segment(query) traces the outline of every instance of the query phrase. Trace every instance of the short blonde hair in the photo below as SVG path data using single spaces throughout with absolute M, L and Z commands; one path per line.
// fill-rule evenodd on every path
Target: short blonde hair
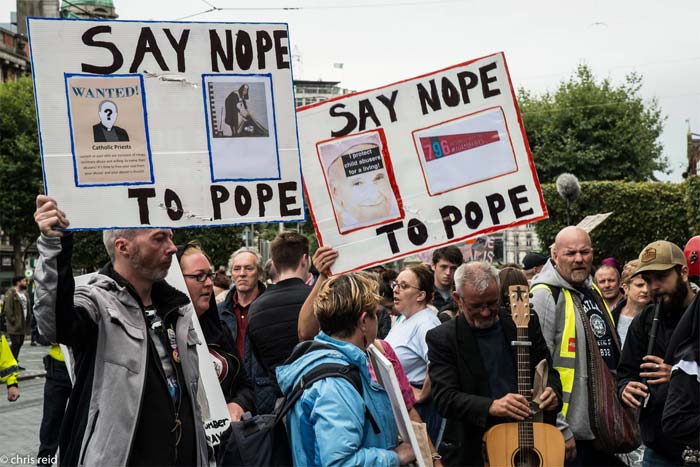
M 381 299 L 378 293 L 378 283 L 366 273 L 356 272 L 333 277 L 323 284 L 314 302 L 314 312 L 324 333 L 334 336 L 345 337 L 352 335 L 356 328 L 361 315 L 366 312 L 370 317 L 374 317 Z
M 633 276 L 636 272 L 641 264 L 637 258 L 626 263 L 623 269 L 621 277 L 621 284 L 628 285 L 631 281 Z

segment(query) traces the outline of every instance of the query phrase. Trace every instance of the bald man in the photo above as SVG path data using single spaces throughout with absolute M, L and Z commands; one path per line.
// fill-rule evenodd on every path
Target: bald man
M 350 175 L 344 167 L 344 156 L 349 157 L 349 162 L 355 157 L 362 161 L 362 155 L 366 154 L 367 159 L 380 152 L 378 146 L 372 143 L 363 143 L 352 147 L 343 153 L 333 161 L 328 169 L 328 179 L 333 202 L 341 231 L 375 224 L 398 215 L 398 209 L 395 201 L 387 171 L 382 160 L 374 164 L 360 164 L 356 174 Z
M 599 290 L 590 277 L 594 251 L 587 231 L 571 226 L 563 229 L 557 234 L 551 253 L 552 257 L 532 283 L 533 298 L 531 302 L 539 318 L 546 343 L 552 356 L 554 366 L 560 372 L 564 405 L 556 421 L 566 441 L 566 465 L 622 465 L 611 453 L 599 450 L 594 443 L 596 437 L 592 427 L 588 405 L 594 401 L 589 393 L 588 380 L 589 376 L 588 347 L 584 326 L 590 329 L 590 339 L 594 339 L 600 354 L 601 367 L 611 372 L 616 369 L 620 354 L 620 345 L 612 316 Z

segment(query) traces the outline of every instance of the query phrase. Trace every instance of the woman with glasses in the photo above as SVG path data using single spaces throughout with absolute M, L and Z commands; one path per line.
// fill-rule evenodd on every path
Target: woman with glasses
M 213 292 L 213 274 L 210 260 L 196 241 L 178 247 L 177 255 L 194 309 L 199 320 L 228 408 L 230 416 L 232 421 L 239 421 L 242 415 L 247 411 L 253 413 L 255 409 L 253 388 L 247 376 L 233 339 L 228 329 L 220 320 Z
M 434 282 L 433 273 L 426 267 L 422 265 L 406 267 L 392 284 L 394 299 L 394 308 L 405 318 L 393 327 L 385 339 L 394 349 L 414 390 L 417 402 L 415 408 L 426 423 L 429 435 L 434 444 L 437 440 L 439 431 L 442 420 L 434 406 L 430 393 L 430 382 L 427 371 L 428 365 L 428 348 L 425 337 L 428 331 L 441 324 L 434 311 L 428 307 L 432 300 L 434 291 Z

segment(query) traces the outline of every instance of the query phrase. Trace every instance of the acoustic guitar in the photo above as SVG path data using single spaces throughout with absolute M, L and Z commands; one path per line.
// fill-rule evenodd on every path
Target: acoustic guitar
M 564 465 L 565 451 L 564 439 L 559 429 L 549 424 L 534 422 L 531 417 L 523 421 L 495 425 L 483 435 L 485 464 L 494 466 L 535 467 L 555 467 Z M 526 398 L 532 407 L 532 392 L 530 370 L 530 342 L 528 332 L 528 325 L 530 317 L 529 291 L 527 286 L 516 285 L 509 287 L 509 292 L 511 315 L 517 329 L 517 341 L 512 342 L 517 354 L 517 379 L 518 393 Z

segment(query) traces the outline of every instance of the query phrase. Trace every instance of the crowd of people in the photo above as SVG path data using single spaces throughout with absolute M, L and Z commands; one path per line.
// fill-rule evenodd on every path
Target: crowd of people
M 595 466 L 621 465 L 672 466 L 700 458 L 700 308 L 697 283 L 700 279 L 700 237 L 691 238 L 684 250 L 665 240 L 652 241 L 635 258 L 594 260 L 594 246 L 586 230 L 566 226 L 557 235 L 548 255 L 529 252 L 520 263 L 497 268 L 485 261 L 466 262 L 455 245 L 435 249 L 430 264 L 409 264 L 397 271 L 385 265 L 358 272 L 332 275 L 338 251 L 323 245 L 310 257 L 308 238 L 295 232 L 283 231 L 272 241 L 267 265 L 252 247 L 232 252 L 227 269 L 216 269 L 199 242 L 176 246 L 168 229 L 104 231 L 104 243 L 111 261 L 85 284 L 75 285 L 71 265 L 73 235 L 63 230 L 71 224 L 54 199 L 39 195 L 35 219 L 40 231 L 33 311 L 19 303 L 11 325 L 26 326 L 19 318 L 33 315 L 41 335 L 53 343 L 54 371 L 47 373 L 41 455 L 59 454 L 59 465 L 232 465 L 233 436 L 224 435 L 217 446 L 208 446 L 200 403 L 199 336 L 192 320 L 198 321 L 233 424 L 257 414 L 274 414 L 302 388 L 284 419 L 293 465 L 394 466 L 409 464 L 426 453 L 434 466 L 485 465 L 483 438 L 489 429 L 501 423 L 535 421 L 558 427 L 566 465 Z M 427 439 L 421 450 L 401 437 L 387 390 L 380 383 L 368 349 L 381 353 L 392 365 L 406 411 L 413 422 L 424 423 Z M 7 384 L 10 401 L 20 396 L 16 378 L 21 329 L 0 342 L 0 379 Z M 532 312 L 524 336 L 512 317 L 511 285 L 528 292 Z M 188 295 L 174 288 L 165 281 L 173 256 L 180 264 Z M 70 347 L 73 366 L 72 385 L 57 342 Z M 328 365 L 347 368 L 345 378 L 330 374 L 306 381 Z M 529 360 L 518 362 L 518 346 L 527 346 Z

